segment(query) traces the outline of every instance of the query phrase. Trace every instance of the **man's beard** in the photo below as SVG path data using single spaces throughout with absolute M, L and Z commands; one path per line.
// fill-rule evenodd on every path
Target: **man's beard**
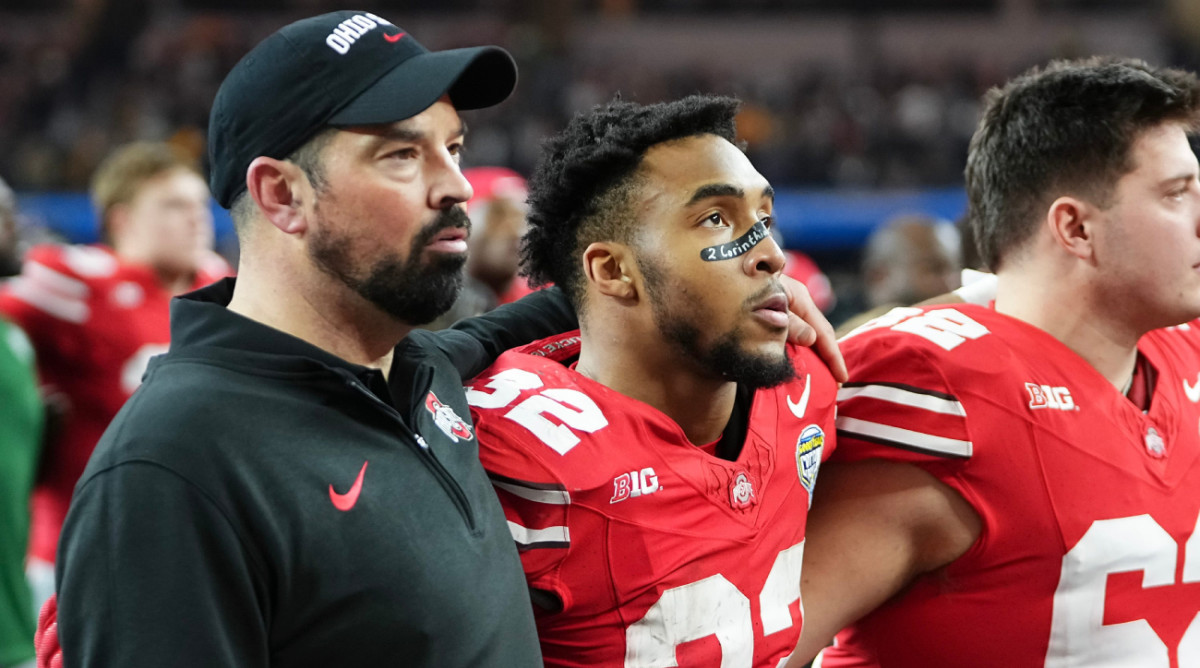
M 466 260 L 466 254 L 435 253 L 428 262 L 423 261 L 423 250 L 440 232 L 448 228 L 470 229 L 470 220 L 460 206 L 453 206 L 442 211 L 434 220 L 419 231 L 413 239 L 407 258 L 402 258 L 394 252 L 386 254 L 363 272 L 358 268 L 364 265 L 364 259 L 354 257 L 352 237 L 344 233 L 331 231 L 328 219 L 323 219 L 312 235 L 309 244 L 309 256 L 322 271 L 345 284 L 359 295 L 399 321 L 415 326 L 429 323 L 447 311 L 455 303 L 463 284 L 463 266 Z
M 641 262 L 640 267 L 644 276 L 655 322 L 663 338 L 674 348 L 707 372 L 752 389 L 771 387 L 793 379 L 796 371 L 785 351 L 778 355 L 753 353 L 745 350 L 741 344 L 740 326 L 736 326 L 705 347 L 702 343 L 702 331 L 705 326 L 695 315 L 695 310 L 670 295 L 681 292 L 670 285 L 676 282 L 648 262 Z M 776 286 L 770 286 L 747 300 L 746 304 L 755 304 L 778 290 Z

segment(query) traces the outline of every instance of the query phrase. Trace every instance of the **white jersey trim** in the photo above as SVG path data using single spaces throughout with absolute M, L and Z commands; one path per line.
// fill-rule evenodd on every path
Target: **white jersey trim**
M 565 546 L 570 544 L 569 528 L 565 526 L 552 526 L 540 529 L 529 529 L 510 520 L 507 523 L 511 534 L 515 542 L 524 547 L 532 547 L 547 544 L 551 544 Z
M 24 276 L 18 276 L 10 282 L 10 294 L 36 308 L 56 318 L 77 324 L 84 324 L 90 318 L 90 309 L 85 301 L 77 298 L 65 296 L 55 291 L 42 282 L 33 280 Z
M 554 505 L 567 505 L 571 503 L 570 492 L 563 490 L 540 490 L 492 479 L 492 485 L 497 488 L 502 489 L 516 496 L 535 502 Z
M 942 414 L 951 415 L 966 418 L 966 412 L 961 403 L 957 400 L 914 391 L 890 385 L 871 384 L 857 386 L 843 387 L 838 390 L 837 401 L 841 402 L 857 397 L 876 399 Z
M 83 281 L 73 278 L 36 261 L 28 261 L 22 269 L 22 274 L 54 291 L 71 298 L 84 299 L 88 297 L 90 290 L 89 286 Z
M 973 442 L 933 435 L 845 416 L 840 416 L 835 420 L 839 434 L 908 449 L 935 454 L 969 459 L 973 453 Z

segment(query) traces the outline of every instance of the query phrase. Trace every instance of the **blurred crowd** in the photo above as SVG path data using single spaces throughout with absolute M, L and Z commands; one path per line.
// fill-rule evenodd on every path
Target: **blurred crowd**
M 730 72 L 719 65 L 676 71 L 648 68 L 632 72 L 593 62 L 543 38 L 518 24 L 489 29 L 486 23 L 477 30 L 505 33 L 440 35 L 432 49 L 490 40 L 506 42 L 522 62 L 522 79 L 514 99 L 499 108 L 478 113 L 468 164 L 503 165 L 528 174 L 541 139 L 578 112 L 620 93 L 643 102 L 674 98 L 697 91 L 737 95 L 747 102 L 738 124 L 755 164 L 776 184 L 824 187 L 899 187 L 957 185 L 981 93 L 1010 73 L 985 62 L 931 61 L 912 69 L 881 63 L 847 75 L 814 66 Z M 8 148 L 0 154 L 0 171 L 17 190 L 82 190 L 102 157 L 119 145 L 132 140 L 166 140 L 201 157 L 209 106 L 223 74 L 279 19 L 269 16 L 155 10 L 134 2 L 115 3 L 92 24 L 51 14 L 12 14 L 0 23 L 0 143 Z

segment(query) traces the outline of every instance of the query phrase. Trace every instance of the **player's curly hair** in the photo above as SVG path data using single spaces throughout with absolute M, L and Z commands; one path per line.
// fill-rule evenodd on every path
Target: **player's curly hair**
M 1135 167 L 1130 152 L 1141 132 L 1165 122 L 1177 122 L 1194 131 L 1200 111 L 1200 79 L 1186 71 L 1152 67 L 1138 59 L 1095 58 L 1053 61 L 1043 68 L 1033 68 L 1001 88 L 989 90 L 979 126 L 971 141 L 966 169 L 969 218 L 983 262 L 994 272 L 1012 251 L 1019 250 L 1032 235 L 1045 208 L 1060 195 L 1084 197 L 1101 207 L 1109 207 L 1116 182 Z
M 578 311 L 583 307 L 584 285 L 580 257 L 589 244 L 598 241 L 630 241 L 635 220 L 628 207 L 638 184 L 637 171 L 646 151 L 659 143 L 710 133 L 733 142 L 736 136 L 734 119 L 741 103 L 734 98 L 706 95 L 694 95 L 675 101 L 644 105 L 618 99 L 575 116 L 564 130 L 545 141 L 537 168 L 529 182 L 529 228 L 522 243 L 523 272 L 534 286 L 554 283 L 562 287 Z

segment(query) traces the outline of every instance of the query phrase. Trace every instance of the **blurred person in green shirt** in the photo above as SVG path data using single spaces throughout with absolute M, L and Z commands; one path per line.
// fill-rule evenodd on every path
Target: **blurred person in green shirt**
M 43 429 L 43 409 L 37 386 L 33 349 L 24 331 L 0 317 L 0 413 L 0 668 L 32 668 L 34 664 L 34 610 L 24 572 L 24 564 L 29 532 L 29 501 Z M 16 260 L 16 224 L 15 197 L 6 184 L 0 179 L 0 267 L 20 267 Z

